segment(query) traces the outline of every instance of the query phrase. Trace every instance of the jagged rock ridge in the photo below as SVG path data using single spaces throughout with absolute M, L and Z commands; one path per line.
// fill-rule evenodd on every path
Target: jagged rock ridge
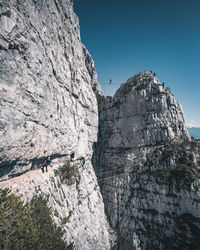
M 107 215 L 112 226 L 118 235 L 118 249 L 181 249 L 191 247 L 198 248 L 198 243 L 200 223 L 200 155 L 200 145 L 190 139 L 185 123 L 182 108 L 170 92 L 169 88 L 165 88 L 153 74 L 145 71 L 134 76 L 122 85 L 113 98 L 109 97 L 101 105 L 99 125 L 99 136 L 97 148 L 97 165 L 96 169 L 104 200 Z

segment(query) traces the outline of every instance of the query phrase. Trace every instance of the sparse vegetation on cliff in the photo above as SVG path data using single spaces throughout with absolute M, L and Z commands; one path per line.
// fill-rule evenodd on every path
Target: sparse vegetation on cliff
M 188 141 L 184 141 L 180 143 L 169 142 L 165 144 L 159 146 L 155 148 L 155 150 L 147 160 L 145 165 L 151 168 L 157 161 L 157 170 L 151 171 L 152 176 L 156 179 L 158 183 L 162 183 L 168 185 L 175 184 L 177 188 L 185 186 L 189 187 L 193 181 L 200 178 L 199 160 L 195 158 L 195 154 L 199 154 L 200 150 L 198 149 L 200 148 L 198 143 Z
M 98 106 L 98 110 L 100 110 L 102 106 L 103 101 L 104 103 L 105 97 L 100 95 L 99 95 L 97 92 L 96 95 Z
M 199 232 L 200 219 L 195 217 L 190 214 L 182 214 L 181 216 L 177 217 L 177 219 L 175 221 L 174 232 L 174 236 L 172 242 L 172 247 L 171 249 L 177 250 L 181 249 L 182 250 L 200 250 L 200 230 Z
M 78 176 L 78 172 L 74 165 L 71 165 L 69 160 L 68 162 L 67 160 L 66 164 L 65 164 L 57 170 L 55 171 L 55 175 L 60 177 L 60 179 L 61 183 L 69 185 L 73 185 L 76 181 L 76 179 Z
M 93 86 L 93 90 L 96 96 L 98 107 L 98 111 L 100 111 L 102 106 L 103 101 L 104 103 L 105 97 L 104 96 L 99 94 L 98 91 L 97 91 L 95 86 Z
M 153 172 L 153 176 L 158 179 L 158 181 L 162 182 L 169 185 L 174 183 L 179 185 L 183 185 L 190 186 L 192 182 L 199 178 L 200 178 L 200 172 L 199 170 L 195 170 L 189 167 L 188 165 L 184 164 L 180 164 L 175 168 L 167 170 L 160 170 Z
M 52 211 L 48 208 L 46 199 L 40 196 L 35 198 L 29 203 L 23 204 L 18 197 L 10 193 L 8 189 L 3 189 L 5 190 L 0 190 L 0 249 L 30 250 L 34 249 L 37 250 L 47 250 L 52 249 L 61 250 L 68 249 L 62 239 L 63 233 L 61 229 L 55 225 L 50 215 Z

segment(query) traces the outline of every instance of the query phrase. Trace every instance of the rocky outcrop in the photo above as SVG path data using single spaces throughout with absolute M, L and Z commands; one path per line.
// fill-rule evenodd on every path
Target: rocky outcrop
M 0 129 L 0 188 L 9 187 L 13 193 L 20 195 L 23 200 L 29 200 L 39 192 L 48 197 L 48 203 L 52 210 L 52 215 L 57 224 L 65 230 L 64 237 L 66 244 L 73 244 L 75 249 L 109 249 L 108 228 L 104 213 L 104 207 L 91 162 L 93 144 L 97 139 L 98 115 L 96 97 L 93 88 L 100 96 L 102 93 L 98 83 L 93 60 L 80 40 L 79 21 L 73 10 L 73 0 L 32 1 L 13 0 L 0 3 Z M 69 165 L 70 155 L 73 151 L 75 155 L 74 160 Z M 45 168 L 40 169 L 43 163 L 47 164 L 47 173 Z M 85 165 L 80 161 L 80 157 L 84 157 Z M 47 163 L 44 162 L 50 157 Z
M 198 243 L 200 223 L 200 145 L 190 139 L 185 123 L 182 108 L 170 92 L 169 88 L 165 88 L 153 74 L 145 71 L 134 76 L 121 86 L 112 99 L 108 97 L 102 105 L 99 123 L 99 138 L 97 148 L 97 167 L 96 171 L 103 196 L 107 215 L 112 226 L 118 236 L 118 249 L 182 249 L 198 248 Z
M 100 114 L 100 133 L 102 132 L 108 136 L 104 138 L 109 140 L 105 143 L 115 145 L 115 148 L 121 147 L 130 148 L 141 146 L 151 146 L 163 142 L 176 139 L 176 138 L 189 140 L 190 136 L 186 127 L 183 115 L 182 107 L 178 103 L 170 92 L 169 88 L 165 88 L 159 81 L 158 79 L 148 72 L 143 72 L 131 78 L 118 90 L 113 98 L 108 97 L 103 106 L 102 111 Z

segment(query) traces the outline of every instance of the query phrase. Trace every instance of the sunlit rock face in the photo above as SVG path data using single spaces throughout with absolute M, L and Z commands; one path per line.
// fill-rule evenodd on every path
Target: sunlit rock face
M 104 136 L 104 140 L 108 139 L 108 147 L 111 145 L 116 147 L 125 147 L 148 146 L 155 145 L 159 143 L 175 139 L 184 139 L 189 140 L 190 137 L 184 121 L 182 108 L 170 92 L 169 88 L 165 88 L 163 84 L 159 83 L 161 82 L 149 72 L 143 72 L 129 79 L 126 83 L 122 85 L 113 98 L 108 98 L 103 105 L 102 111 L 100 114 L 100 124 L 101 128 L 100 133 L 103 131 L 104 135 L 108 133 L 108 137 Z
M 191 140 L 186 127 L 181 107 L 167 88 L 150 72 L 142 72 L 129 79 L 116 93 L 114 97 L 103 98 L 93 61 L 87 50 L 81 42 L 78 18 L 74 13 L 72 0 L 12 0 L 0 2 L 0 175 L 0 189 L 9 188 L 15 194 L 20 196 L 22 200 L 29 201 L 36 195 L 46 196 L 54 220 L 64 231 L 63 238 L 67 246 L 79 250 L 108 249 L 183 249 L 188 246 L 192 249 L 198 249 L 200 216 L 199 202 L 200 198 L 199 180 L 200 148 L 199 143 Z M 104 205 L 97 181 L 96 174 L 98 178 L 111 228 L 107 222 L 104 212 Z M 99 122 L 97 103 L 95 92 L 100 103 Z M 92 158 L 96 171 L 95 175 L 91 160 Z M 74 158 L 70 159 L 71 152 L 74 152 Z
M 39 192 L 47 197 L 54 221 L 63 228 L 66 245 L 73 245 L 75 249 L 109 249 L 108 228 L 104 213 L 104 207 L 91 162 L 93 144 L 97 139 L 98 115 L 96 97 L 93 88 L 101 95 L 102 93 L 97 80 L 96 72 L 92 58 L 80 40 L 79 21 L 73 10 L 73 0 L 50 0 L 46 1 L 40 0 L 11 0 L 0 2 L 0 148 L 0 188 L 8 188 L 25 200 L 29 200 Z M 66 169 L 58 170 L 66 165 L 72 151 L 75 153 L 74 161 Z M 50 157 L 47 167 L 48 172 L 44 169 L 39 168 Z M 85 166 L 81 165 L 80 157 L 85 157 Z M 62 174 L 66 177 L 67 181 L 62 181 Z
M 100 91 L 92 58 L 80 40 L 79 21 L 73 10 L 72 1 L 16 1 L 1 2 L 0 9 L 0 73 L 0 98 L 1 102 L 0 131 L 0 176 L 8 177 L 10 175 L 26 171 L 42 159 L 48 156 L 55 158 L 68 154 L 75 149 L 77 157 L 82 156 L 90 158 L 92 153 L 92 144 L 96 139 L 98 119 L 97 112 L 96 98 L 92 88 L 93 86 Z
M 168 88 L 149 72 L 144 71 L 134 76 L 121 86 L 113 98 L 108 96 L 101 106 L 99 125 L 99 137 L 97 147 L 96 170 L 103 196 L 107 215 L 112 226 L 118 236 L 118 249 L 182 249 L 184 240 L 187 239 L 187 246 L 197 246 L 200 226 L 200 179 L 200 145 L 190 139 L 185 123 L 182 108 Z

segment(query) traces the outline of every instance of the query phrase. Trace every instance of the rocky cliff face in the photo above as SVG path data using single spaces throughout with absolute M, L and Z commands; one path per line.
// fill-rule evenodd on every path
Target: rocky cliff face
M 100 103 L 103 100 L 92 58 L 80 40 L 78 17 L 73 13 L 73 0 L 26 0 L 9 0 L 0 3 L 0 159 L 0 189 L 8 188 L 24 201 L 29 201 L 38 194 L 47 197 L 52 217 L 58 226 L 62 227 L 64 234 L 63 238 L 66 245 L 78 249 L 110 249 L 116 232 L 118 237 L 115 249 L 199 249 L 200 209 L 199 205 L 200 197 L 200 144 L 191 140 L 185 125 L 182 109 L 169 90 L 154 76 L 149 72 L 143 72 L 131 78 L 118 90 L 113 98 L 109 97 L 100 104 L 99 138 L 94 155 L 93 147 L 97 140 L 98 120 L 97 102 L 94 90 Z M 110 229 L 105 217 L 103 201 L 91 161 L 95 162 L 96 172 L 103 196 L 107 215 L 114 232 Z M 72 152 L 76 153 L 74 159 L 69 159 Z M 114 236 L 109 238 L 109 232 Z
M 98 115 L 96 98 L 93 88 L 101 95 L 92 58 L 80 40 L 79 24 L 77 16 L 73 13 L 73 1 L 69 0 L 32 1 L 13 0 L 0 3 L 0 128 L 0 188 L 9 187 L 15 194 L 20 195 L 23 200 L 30 200 L 38 192 L 46 195 L 49 199 L 49 205 L 52 209 L 54 220 L 65 230 L 64 239 L 66 244 L 73 243 L 75 249 L 100 249 L 109 248 L 107 225 L 104 216 L 104 207 L 91 162 L 93 152 L 92 147 L 97 138 Z M 39 168 L 50 157 L 47 168 L 48 172 Z M 68 162 L 71 151 L 75 152 L 75 158 L 73 162 Z M 79 157 L 84 157 L 86 164 L 82 166 Z
M 1 64 L 0 73 L 1 86 L 0 97 L 1 101 L 0 134 L 1 142 L 0 157 L 1 165 L 0 172 L 3 177 L 28 170 L 49 155 L 54 159 L 64 155 L 68 155 L 74 149 L 77 156 L 91 157 L 92 151 L 92 143 L 96 140 L 97 122 L 98 124 L 96 99 L 92 88 L 93 84 L 98 87 L 96 73 L 93 61 L 86 49 L 80 41 L 79 25 L 77 16 L 73 13 L 72 1 L 52 1 L 47 3 L 42 1 L 10 1 L 1 3 L 0 23 L 1 27 L 0 42 Z
M 118 235 L 118 249 L 190 249 L 198 247 L 198 243 L 200 223 L 200 160 L 200 145 L 196 142 L 191 142 L 185 123 L 181 106 L 170 92 L 169 88 L 165 88 L 156 77 L 149 72 L 142 72 L 129 79 L 116 93 L 113 98 L 108 97 L 102 105 L 99 124 L 99 138 L 97 148 L 97 173 L 103 196 L 107 215 L 112 226 Z

